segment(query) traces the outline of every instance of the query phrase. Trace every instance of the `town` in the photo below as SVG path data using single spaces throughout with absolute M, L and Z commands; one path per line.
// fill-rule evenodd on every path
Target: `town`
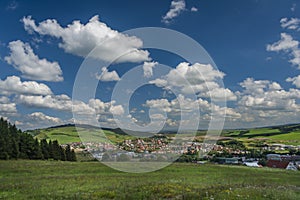
M 264 144 L 254 149 L 247 148 L 242 142 L 235 140 L 223 141 L 219 141 L 215 144 L 211 144 L 200 142 L 193 142 L 183 141 L 180 143 L 172 144 L 172 139 L 162 134 L 149 138 L 138 138 L 125 140 L 117 145 L 112 143 L 106 143 L 85 142 L 84 144 L 81 142 L 75 142 L 70 144 L 71 148 L 75 150 L 75 152 L 85 154 L 90 154 L 96 159 L 103 162 L 122 161 L 150 162 L 154 161 L 167 162 L 173 161 L 178 162 L 188 162 L 200 164 L 208 163 L 234 165 L 244 165 L 250 167 L 263 167 L 278 168 L 290 170 L 300 170 L 300 145 L 296 146 L 292 145 L 278 144 Z

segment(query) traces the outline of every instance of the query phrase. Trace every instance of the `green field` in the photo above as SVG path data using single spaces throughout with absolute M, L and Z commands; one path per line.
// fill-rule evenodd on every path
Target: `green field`
M 98 162 L 66 162 L 44 161 L 30 161 L 20 160 L 18 161 L 0 161 L 0 199 L 252 199 L 300 199 L 300 172 L 282 170 L 265 168 L 250 168 L 238 166 L 210 165 L 182 164 L 176 163 L 164 169 L 154 172 L 142 174 L 133 174 L 116 171 L 105 166 Z
M 237 139 L 244 142 L 247 147 L 247 143 L 251 143 L 256 140 L 262 140 L 262 139 L 267 143 L 271 144 L 272 143 L 280 143 L 292 145 L 300 145 L 300 130 L 298 129 L 288 132 L 284 132 L 282 133 L 279 128 L 254 128 L 256 129 L 235 130 L 224 130 L 222 134 L 223 136 L 232 138 Z
M 116 144 L 122 142 L 127 139 L 134 139 L 133 136 L 115 133 L 114 130 L 103 130 L 103 132 L 96 128 L 76 128 L 81 131 L 81 139 L 79 136 L 74 126 L 66 126 L 64 127 L 49 128 L 32 131 L 30 133 L 40 140 L 41 139 L 54 140 L 58 140 L 60 144 L 66 144 L 76 142 L 80 142 L 82 138 L 84 142 L 85 141 L 95 141 L 102 142 L 106 140 Z M 280 143 L 294 145 L 300 145 L 300 129 L 284 133 L 280 132 L 279 128 L 256 128 L 254 129 L 232 130 L 223 130 L 221 135 L 229 139 L 236 139 L 241 141 L 248 147 L 254 142 L 258 140 L 262 140 L 268 144 L 275 143 Z M 206 135 L 206 131 L 198 131 L 196 135 L 199 141 L 203 140 L 204 136 Z M 175 136 L 169 133 L 168 136 Z M 86 135 L 86 138 L 82 137 Z
M 77 128 L 73 126 L 67 126 L 65 127 L 49 128 L 37 130 L 36 133 L 35 137 L 39 139 L 39 140 L 43 139 L 52 140 L 58 140 L 60 144 L 66 144 L 76 142 L 80 142 L 81 140 L 86 141 L 95 141 L 102 142 L 106 140 L 107 139 L 112 142 L 115 143 L 121 142 L 132 137 L 125 135 L 120 135 L 108 130 L 103 130 L 103 132 L 102 133 L 99 129 L 93 128 Z M 79 137 L 77 130 L 78 130 L 82 133 L 81 138 Z

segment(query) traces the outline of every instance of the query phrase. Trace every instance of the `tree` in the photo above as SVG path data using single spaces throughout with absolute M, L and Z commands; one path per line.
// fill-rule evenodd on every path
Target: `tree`
M 42 159 L 43 157 L 43 155 L 39 144 L 38 139 L 35 139 L 32 145 L 31 150 L 32 152 L 30 154 L 30 159 Z
M 65 152 L 66 156 L 66 160 L 68 161 L 72 161 L 72 154 L 71 149 L 69 143 L 66 147 Z
M 21 131 L 16 126 L 9 123 L 1 117 L 0 120 L 0 159 L 16 159 L 20 158 L 25 159 L 47 159 L 52 158 L 56 160 L 66 160 L 65 152 L 64 148 L 59 145 L 57 141 L 47 143 L 45 139 L 40 142 L 31 135 Z
M 49 153 L 50 148 L 49 150 L 49 144 L 48 144 L 46 139 L 42 139 L 40 142 L 41 149 L 43 156 L 43 158 L 47 160 L 47 158 L 48 160 L 50 156 Z
M 52 142 L 52 149 L 53 159 L 56 160 L 61 160 L 61 149 L 59 145 L 57 140 L 56 140 Z
M 60 148 L 59 147 L 60 151 L 60 160 L 65 161 L 66 161 L 66 156 L 65 149 L 63 147 L 59 146 Z
M 15 138 L 13 138 L 12 141 L 12 150 L 11 154 L 12 152 L 11 156 L 12 158 L 17 159 L 19 158 L 20 153 L 19 149 L 19 145 Z
M 71 160 L 69 161 L 75 161 L 73 162 L 77 161 L 76 154 L 73 148 L 71 151 Z
M 53 144 L 51 140 L 50 140 L 48 144 L 48 146 L 49 158 L 53 159 L 54 158 L 53 155 Z

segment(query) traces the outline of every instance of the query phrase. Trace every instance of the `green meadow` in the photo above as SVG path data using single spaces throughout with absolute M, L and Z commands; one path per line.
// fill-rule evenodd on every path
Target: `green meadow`
M 113 132 L 114 131 L 106 130 L 100 131 L 99 129 L 93 128 L 83 128 L 81 127 L 77 128 L 73 126 L 67 126 L 63 127 L 60 127 L 41 129 L 29 132 L 30 133 L 40 140 L 43 139 L 52 140 L 52 141 L 56 140 L 61 144 L 66 144 L 75 142 L 86 141 L 95 141 L 102 142 L 106 140 L 108 140 L 114 143 L 122 142 L 126 139 L 132 138 L 132 136 L 118 134 Z M 78 131 L 80 131 L 80 135 L 79 136 Z
M 116 171 L 98 162 L 70 162 L 48 161 L 19 160 L 17 161 L 0 161 L 0 199 L 247 199 L 251 200 L 256 199 L 300 199 L 300 172 L 265 168 L 249 168 L 241 166 L 209 165 L 186 164 L 182 163 L 175 163 L 163 169 L 154 172 L 139 174 L 127 173 Z
M 114 143 L 119 143 L 127 139 L 133 139 L 134 137 L 129 135 L 116 133 L 115 130 L 103 130 L 103 132 L 96 128 L 84 128 L 80 127 L 76 129 L 74 126 L 66 126 L 64 127 L 58 127 L 42 129 L 31 131 L 28 132 L 30 133 L 40 140 L 41 139 L 54 140 L 58 140 L 60 144 L 65 144 L 75 142 L 80 142 L 82 138 L 85 141 L 91 140 L 92 141 L 97 141 L 101 142 L 105 140 L 108 140 Z M 269 144 L 274 143 L 279 143 L 295 145 L 300 145 L 300 129 L 296 129 L 291 131 L 284 132 L 282 133 L 279 128 L 272 128 L 257 128 L 241 130 L 223 130 L 221 136 L 225 137 L 228 139 L 237 139 L 244 142 L 246 146 L 254 141 L 258 140 L 262 140 Z M 196 135 L 200 140 L 206 135 L 206 131 L 198 131 Z M 77 130 L 81 131 L 81 139 L 79 136 Z M 168 136 L 175 136 L 171 133 L 167 133 Z M 188 132 L 186 135 L 189 136 Z

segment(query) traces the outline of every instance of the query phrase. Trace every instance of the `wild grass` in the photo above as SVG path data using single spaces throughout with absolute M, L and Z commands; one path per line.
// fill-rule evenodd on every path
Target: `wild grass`
M 98 162 L 67 162 L 45 161 L 30 161 L 20 160 L 18 161 L 0 161 L 0 199 L 300 199 L 300 172 L 289 171 L 265 168 L 261 169 L 236 166 L 210 165 L 203 165 L 176 163 L 166 168 L 151 173 L 137 174 L 127 173 L 116 171 Z

